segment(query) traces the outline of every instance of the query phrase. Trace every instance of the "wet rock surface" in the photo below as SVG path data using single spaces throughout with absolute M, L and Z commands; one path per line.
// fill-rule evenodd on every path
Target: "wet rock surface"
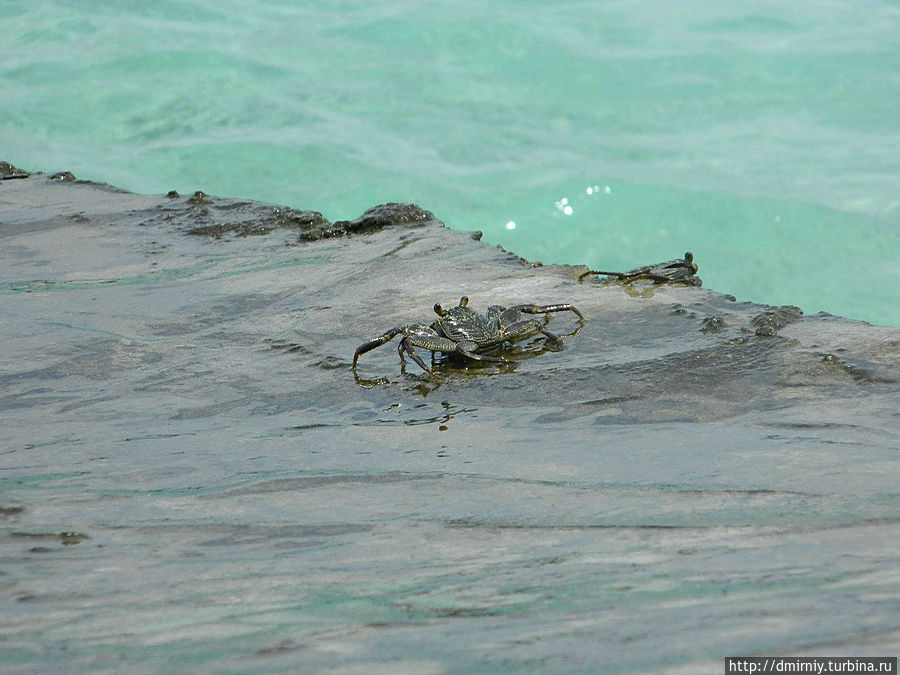
M 743 302 L 693 286 L 577 280 L 586 267 L 536 266 L 447 227 L 416 205 L 383 205 L 352 221 L 332 223 L 320 213 L 202 195 L 134 195 L 106 186 L 34 175 L 0 183 L 0 328 L 3 461 L 0 540 L 3 661 L 29 669 L 191 668 L 217 672 L 237 661 L 248 671 L 331 668 L 470 671 L 653 672 L 666 668 L 721 671 L 723 656 L 749 653 L 896 654 L 900 609 L 895 587 L 899 556 L 900 330 Z M 350 365 L 355 348 L 395 326 L 434 320 L 433 304 L 452 306 L 465 294 L 472 306 L 572 303 L 586 316 L 585 326 L 560 347 L 540 337 L 503 352 L 513 365 L 435 358 L 436 380 L 398 358 L 397 340 L 362 355 L 355 374 Z M 574 315 L 553 314 L 547 329 L 562 334 L 578 327 Z

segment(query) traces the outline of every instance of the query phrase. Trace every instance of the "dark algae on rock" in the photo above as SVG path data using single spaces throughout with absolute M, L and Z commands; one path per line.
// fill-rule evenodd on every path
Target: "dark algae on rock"
M 781 306 L 783 307 L 770 308 L 756 316 L 750 321 L 755 330 L 755 334 L 760 337 L 769 337 L 777 335 L 779 330 L 800 318 L 803 313 L 800 308 L 793 306 Z
M 400 672 L 700 672 L 720 669 L 724 655 L 754 653 L 895 654 L 900 613 L 896 590 L 900 532 L 900 329 L 740 301 L 691 283 L 663 283 L 644 273 L 606 283 L 578 279 L 585 267 L 531 264 L 450 228 L 419 206 L 389 204 L 334 224 L 319 212 L 209 196 L 139 195 L 84 181 L 59 181 L 36 173 L 0 181 L 0 434 L 2 442 L 0 662 L 23 672 L 191 670 Z M 405 368 L 394 349 L 371 349 L 352 371 L 355 350 L 395 327 L 438 319 L 430 308 L 465 296 L 485 319 L 489 307 L 573 305 L 586 321 L 561 349 L 540 332 L 490 353 L 513 364 L 436 355 L 427 368 Z M 525 311 L 554 336 L 580 323 L 570 312 L 554 312 L 549 323 Z
M 300 241 L 310 241 L 356 234 L 368 234 L 393 225 L 411 227 L 438 222 L 432 214 L 414 205 L 386 204 L 368 210 L 355 220 L 331 222 L 318 211 L 300 210 L 284 207 L 274 207 L 246 201 L 213 199 L 198 191 L 185 200 L 186 206 L 176 203 L 168 210 L 171 214 L 178 213 L 197 224 L 186 230 L 187 234 L 220 238 L 230 236 L 239 237 L 268 234 L 276 230 L 296 231 Z M 172 199 L 178 199 L 181 195 L 169 193 Z M 195 209 L 199 206 L 210 208 Z
M 352 221 L 339 221 L 332 224 L 325 221 L 318 226 L 305 229 L 300 234 L 301 239 L 307 241 L 314 241 L 319 239 L 358 234 L 369 234 L 391 226 L 414 227 L 430 224 L 441 224 L 432 213 L 421 208 L 414 204 L 388 203 L 371 208 L 366 211 L 358 218 Z

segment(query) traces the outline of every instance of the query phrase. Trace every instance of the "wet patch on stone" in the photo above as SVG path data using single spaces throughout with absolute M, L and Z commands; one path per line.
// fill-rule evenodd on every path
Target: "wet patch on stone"
M 841 373 L 845 374 L 853 380 L 860 383 L 875 384 L 888 384 L 896 382 L 895 378 L 887 377 L 879 373 L 874 364 L 865 364 L 861 362 L 853 363 L 832 353 L 820 354 L 822 364 L 828 369 L 833 369 Z
M 25 539 L 57 541 L 65 546 L 78 544 L 85 540 L 89 539 L 89 536 L 85 534 L 71 531 L 65 531 L 57 533 L 43 533 L 15 532 L 11 533 L 12 537 Z
M 225 535 L 200 542 L 199 546 L 227 546 L 263 544 L 267 546 L 279 548 L 299 548 L 312 545 L 320 545 L 323 538 L 328 538 L 371 531 L 371 526 L 348 524 L 332 524 L 330 525 L 293 525 L 257 527 L 252 529 L 242 528 L 237 528 Z
M 267 339 L 263 342 L 267 343 L 267 349 L 274 352 L 297 353 L 307 355 L 315 353 L 312 350 L 298 343 L 286 340 L 278 339 Z
M 238 495 L 278 493 L 285 492 L 296 492 L 337 485 L 379 485 L 422 481 L 427 480 L 440 480 L 444 474 L 437 473 L 428 475 L 396 472 L 394 473 L 317 475 L 268 480 L 253 483 L 243 486 L 201 496 L 200 499 L 211 499 L 226 498 Z

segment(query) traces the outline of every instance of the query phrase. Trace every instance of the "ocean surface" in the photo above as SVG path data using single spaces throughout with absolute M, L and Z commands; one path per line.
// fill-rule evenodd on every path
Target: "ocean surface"
M 75 3 L 45 0 L 4 0 L 0 5 L 0 158 L 28 170 L 60 171 L 144 193 L 197 190 L 318 210 L 333 220 L 355 217 L 369 206 L 386 201 L 418 202 L 455 229 L 482 230 L 485 238 L 530 259 L 622 270 L 694 252 L 706 286 L 750 301 L 798 305 L 807 313 L 823 311 L 881 324 L 900 325 L 900 5 L 894 1 L 727 2 L 621 0 L 608 2 L 453 1 L 281 2 L 212 1 Z

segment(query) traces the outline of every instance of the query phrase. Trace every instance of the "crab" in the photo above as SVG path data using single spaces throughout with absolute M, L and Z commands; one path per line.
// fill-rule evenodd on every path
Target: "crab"
M 407 353 L 429 376 L 438 377 L 415 352 L 414 347 L 419 347 L 440 353 L 461 355 L 474 360 L 501 363 L 511 363 L 509 359 L 488 355 L 501 349 L 504 344 L 517 342 L 541 334 L 560 343 L 562 338 L 544 329 L 549 319 L 548 313 L 567 311 L 574 312 L 583 326 L 584 317 L 576 307 L 567 303 L 546 305 L 522 304 L 507 308 L 499 305 L 491 305 L 484 315 L 468 307 L 469 298 L 464 296 L 460 300 L 458 306 L 445 309 L 436 303 L 433 308 L 438 317 L 431 325 L 419 323 L 395 327 L 378 337 L 364 343 L 356 349 L 352 362 L 354 370 L 361 355 L 386 343 L 398 335 L 403 336 L 398 345 L 398 352 L 402 361 Z M 522 315 L 545 315 L 543 320 Z M 574 331 L 563 336 L 572 336 L 580 330 L 581 326 Z
M 579 275 L 579 281 L 590 275 L 606 275 L 614 278 L 605 281 L 620 281 L 626 283 L 641 280 L 648 280 L 657 283 L 680 283 L 695 286 L 699 286 L 703 283 L 696 275 L 699 266 L 693 262 L 693 256 L 692 252 L 685 252 L 684 258 L 641 267 L 627 272 L 589 271 Z

